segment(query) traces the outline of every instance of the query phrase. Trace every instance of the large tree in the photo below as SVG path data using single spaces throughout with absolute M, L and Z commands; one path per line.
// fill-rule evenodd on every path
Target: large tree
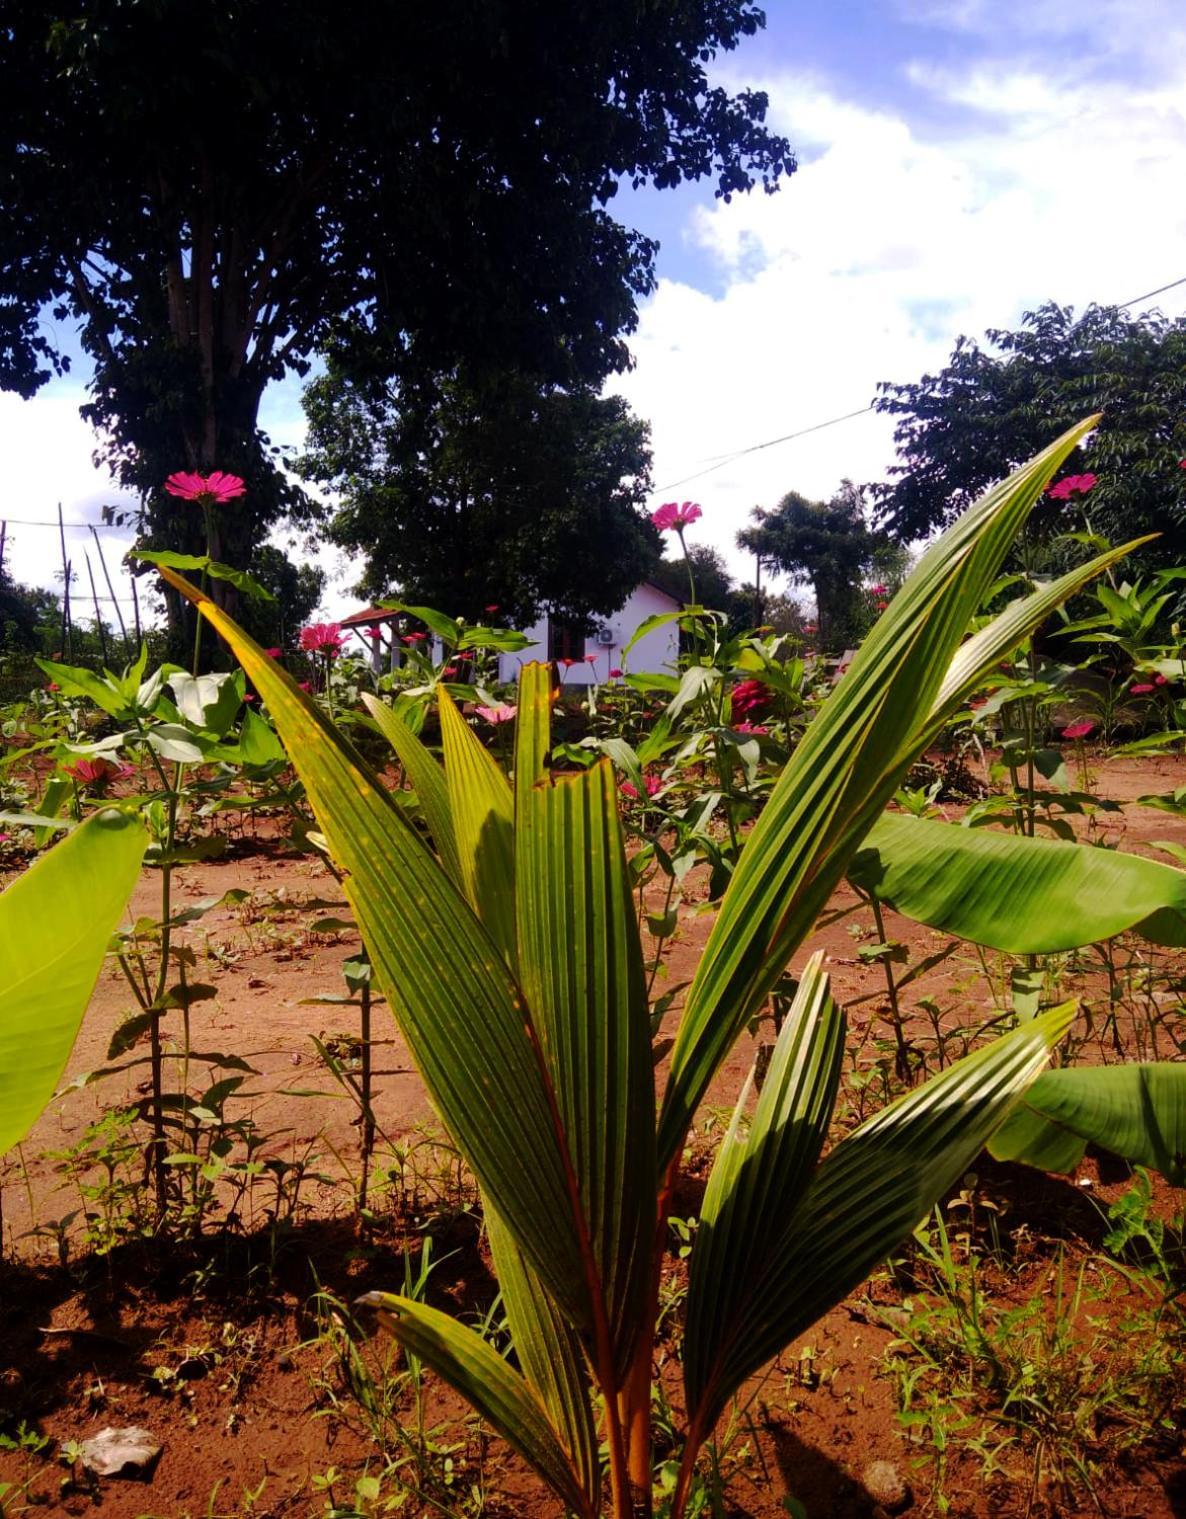
M 333 369 L 306 392 L 310 447 L 299 468 L 340 495 L 341 506 L 330 525 L 330 537 L 356 554 L 365 568 L 358 590 L 371 596 L 397 588 L 406 600 L 477 619 L 493 604 L 501 617 L 526 626 L 545 608 L 555 617 L 581 624 L 616 610 L 659 560 L 659 536 L 641 510 L 651 485 L 648 429 L 619 397 L 600 397 L 587 388 L 554 389 L 513 371 L 477 379 L 454 374 L 420 386 L 413 400 L 376 382 L 350 383 Z
M 1026 315 L 1019 331 L 989 330 L 986 347 L 961 336 L 946 368 L 913 384 L 884 384 L 875 406 L 900 418 L 894 431 L 899 456 L 889 484 L 873 487 L 879 518 L 895 536 L 908 542 L 947 524 L 988 487 L 1084 416 L 1102 410 L 1102 423 L 1087 445 L 1068 461 L 1067 473 L 1092 472 L 1099 478 L 1088 502 L 1092 527 L 1118 539 L 1155 531 L 1165 535 L 1153 553 L 1180 557 L 1186 521 L 1186 474 L 1179 462 L 1186 453 L 1186 317 L 1171 321 L 1157 313 L 1136 319 L 1116 307 L 1090 306 L 1077 318 L 1072 308 L 1048 304 Z
M 549 383 L 592 384 L 627 362 L 622 337 L 635 324 L 635 300 L 652 287 L 655 244 L 615 221 L 605 209 L 621 181 L 664 187 L 710 175 L 724 197 L 762 181 L 768 189 L 795 166 L 786 141 L 765 131 L 765 95 L 711 86 L 706 66 L 765 22 L 752 0 L 573 0 L 444 0 L 424 6 L 376 0 L 117 0 L 19 0 L 0 18 L 0 385 L 28 396 L 69 362 L 59 335 L 75 323 L 94 369 L 90 416 L 104 431 L 103 453 L 121 482 L 145 493 L 148 541 L 189 550 L 200 548 L 200 515 L 158 490 L 164 475 L 177 467 L 230 469 L 248 479 L 249 496 L 219 516 L 218 554 L 243 567 L 270 523 L 306 499 L 276 467 L 257 422 L 264 387 L 293 369 L 303 373 L 331 330 L 367 365 L 404 380 L 467 363 L 513 364 Z
M 864 632 L 860 582 L 872 563 L 877 541 L 865 522 L 863 490 L 846 480 L 830 502 L 812 501 L 795 491 L 786 493 L 772 510 L 756 507 L 751 514 L 755 524 L 737 534 L 738 547 L 755 554 L 796 583 L 810 585 L 815 597 L 820 648 L 837 653 Z

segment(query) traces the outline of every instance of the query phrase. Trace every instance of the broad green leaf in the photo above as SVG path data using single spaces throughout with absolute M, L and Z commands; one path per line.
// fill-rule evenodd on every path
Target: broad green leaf
M 515 831 L 514 802 L 509 782 L 462 715 L 444 687 L 439 691 L 439 708 L 449 806 L 464 892 L 511 965 L 515 954 L 515 913 L 514 880 Z
M 1038 1073 L 1074 1015 L 1075 1004 L 1067 1004 L 1026 1023 L 960 1061 L 886 1108 L 834 1148 L 819 1168 L 802 1198 L 785 1198 L 776 1243 L 730 1327 L 730 1343 L 717 1349 L 712 1380 L 701 1392 L 691 1425 L 704 1438 L 736 1388 L 847 1294 L 908 1235 L 966 1169 Z
M 244 683 L 241 671 L 200 675 L 196 677 L 183 671 L 170 674 L 167 683 L 172 691 L 179 712 L 186 721 L 221 738 L 228 732 L 243 702 Z
M 196 735 L 180 724 L 162 723 L 150 727 L 146 733 L 148 743 L 158 755 L 167 760 L 183 763 L 201 763 L 207 756 Z
M 471 1170 L 572 1323 L 590 1327 L 590 1304 L 570 1200 L 569 1180 L 555 1141 L 554 1121 L 534 1032 L 524 1001 L 499 948 L 397 804 L 325 714 L 217 605 L 168 570 L 165 574 L 228 642 L 267 706 L 301 780 L 332 854 L 344 873 L 344 889 L 374 966 L 376 980 L 395 1015 L 433 1102 Z
M 58 685 L 64 694 L 82 696 L 90 700 L 103 711 L 114 717 L 127 716 L 130 703 L 116 686 L 85 668 L 70 666 L 39 657 L 35 661 L 51 681 Z
M 1186 946 L 1186 872 L 1162 863 L 1113 850 L 1057 840 L 1033 838 L 886 813 L 874 826 L 848 869 L 853 884 L 908 917 L 963 938 L 1015 954 L 1047 954 L 1099 942 L 1130 929 L 1161 945 Z
M 460 633 L 459 622 L 432 608 L 410 605 L 401 601 L 388 599 L 377 603 L 381 608 L 402 612 L 425 625 L 447 648 L 451 648 L 457 644 Z
M 532 788 L 547 777 L 548 758 L 551 747 L 551 712 L 553 697 L 550 665 L 531 661 L 520 668 L 515 737 L 514 768 L 515 806 L 521 811 Z
M 410 780 L 421 805 L 438 856 L 451 878 L 460 885 L 463 879 L 457 851 L 447 785 L 442 766 L 403 719 L 390 706 L 368 693 L 361 698 L 380 731 L 391 745 Z
M 691 665 L 683 673 L 677 690 L 666 710 L 666 715 L 672 719 L 676 718 L 685 707 L 720 683 L 722 673 L 713 667 L 702 665 Z
M 165 550 L 134 549 L 129 551 L 128 557 L 154 566 L 163 571 L 167 569 L 205 572 L 209 577 L 230 583 L 250 599 L 271 603 L 276 599 L 273 593 L 246 572 L 216 561 L 205 555 L 200 556 Z
M 590 1263 L 602 1291 L 616 1366 L 624 1369 L 638 1332 L 655 1228 L 656 1193 L 653 1066 L 643 961 L 628 879 L 612 766 L 602 759 L 586 772 L 543 780 L 526 792 L 517 820 L 515 860 L 519 974 L 553 1088 L 574 1186 L 579 1189 Z
M 1094 417 L 1074 428 L 988 494 L 939 539 L 924 556 L 856 654 L 847 673 L 806 730 L 753 829 L 724 898 L 688 996 L 673 1055 L 660 1126 L 660 1166 L 679 1153 L 689 1123 L 718 1066 L 820 913 L 865 833 L 885 807 L 925 737 L 925 726 L 965 632 L 1017 532 L 1054 472 L 1094 423 Z
M 634 647 L 650 633 L 679 620 L 684 614 L 680 611 L 653 614 L 644 619 L 636 629 L 622 651 L 623 662 Z
M 266 766 L 286 758 L 284 749 L 271 726 L 258 714 L 249 707 L 244 710 L 239 732 L 239 754 L 243 764 L 256 768 Z
M 127 813 L 107 809 L 94 815 L 23 873 L 0 896 L 0 1155 L 23 1138 L 50 1099 L 67 1060 L 114 931 L 138 877 L 147 835 L 137 819 Z
M 578 1335 L 573 1331 L 495 1211 L 487 1204 L 484 1214 L 489 1243 L 515 1353 L 527 1381 L 541 1402 L 578 1475 L 591 1507 L 595 1507 L 601 1483 L 597 1435 L 593 1419 L 587 1363 Z
M 357 1299 L 356 1306 L 375 1310 L 380 1324 L 412 1355 L 419 1357 L 466 1399 L 534 1469 L 570 1509 L 591 1519 L 595 1512 L 579 1476 L 557 1436 L 540 1401 L 527 1383 L 480 1335 L 439 1310 L 400 1295 L 372 1291 Z
M 835 1098 L 844 1051 L 844 1017 L 830 996 L 820 953 L 805 968 L 793 1003 L 779 1035 L 751 1123 L 744 1125 L 749 1083 L 740 1098 L 710 1177 L 692 1257 L 684 1345 L 684 1371 L 688 1408 L 697 1409 L 730 1348 L 735 1324 L 749 1311 L 750 1299 L 774 1252 L 782 1249 L 787 1202 L 800 1196 L 821 1151 Z
M 1069 1172 L 1079 1163 L 1089 1142 L 1131 1162 L 1157 1169 L 1174 1185 L 1186 1185 L 1186 1063 L 1151 1063 L 1097 1067 L 1070 1066 L 1041 1074 L 988 1144 L 990 1152 L 1000 1160 L 1019 1160 L 1046 1170 Z

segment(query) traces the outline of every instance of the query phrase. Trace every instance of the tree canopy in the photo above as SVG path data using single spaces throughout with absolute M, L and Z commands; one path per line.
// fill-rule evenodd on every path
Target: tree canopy
M 796 491 L 787 492 L 772 510 L 755 507 L 751 514 L 755 524 L 737 533 L 738 546 L 759 556 L 796 583 L 811 585 L 815 597 L 820 648 L 838 652 L 865 630 L 865 616 L 858 604 L 862 578 L 872 564 L 878 540 L 865 523 L 863 489 L 846 480 L 830 502 L 811 501 Z
M 310 449 L 299 465 L 306 478 L 318 480 L 340 494 L 341 507 L 329 526 L 331 539 L 356 553 L 365 567 L 358 590 L 372 596 L 397 587 L 406 600 L 477 619 L 495 605 L 501 617 L 526 626 L 542 611 L 578 624 L 615 611 L 659 561 L 659 536 L 641 510 L 651 484 L 648 429 L 619 397 L 600 397 L 587 388 L 557 391 L 515 372 L 476 381 L 454 374 L 423 387 L 407 407 L 401 394 L 382 386 L 353 384 L 333 371 L 306 391 Z
M 0 186 L 4 251 L 0 264 L 0 386 L 29 396 L 70 361 L 60 334 L 76 324 L 94 371 L 89 417 L 102 429 L 102 452 L 122 483 L 146 493 L 148 542 L 191 550 L 201 547 L 199 516 L 158 489 L 175 468 L 232 470 L 248 480 L 249 496 L 221 516 L 219 556 L 244 567 L 271 521 L 309 502 L 277 466 L 257 423 L 266 384 L 307 366 L 334 332 L 341 362 L 406 382 L 466 365 L 519 369 L 549 384 L 593 385 L 628 361 L 622 338 L 636 322 L 635 300 L 653 287 L 655 244 L 614 220 L 605 210 L 621 181 L 665 187 L 710 175 L 724 197 L 760 182 L 770 189 L 796 166 L 786 141 L 764 128 L 765 95 L 710 85 L 705 67 L 765 22 L 752 0 L 678 0 L 640 7 L 635 0 L 448 0 L 414 7 L 387 0 L 186 0 L 78 0 L 65 14 L 55 0 L 23 0 L 0 21 Z
M 1088 471 L 1098 476 L 1088 504 L 1093 529 L 1119 539 L 1153 531 L 1163 533 L 1162 552 L 1178 552 L 1186 518 L 1186 472 L 1179 465 L 1186 452 L 1186 318 L 1170 320 L 1157 313 L 1135 319 L 1119 308 L 1090 306 L 1077 318 L 1072 308 L 1049 304 L 1026 314 L 1019 331 L 989 330 L 986 349 L 967 337 L 958 339 L 947 367 L 912 384 L 884 384 L 875 406 L 900 418 L 894 432 L 899 456 L 889 484 L 872 487 L 879 520 L 900 540 L 918 539 L 945 525 L 991 485 L 1083 417 L 1102 410 L 1103 420 L 1087 445 L 1068 461 L 1067 472 Z

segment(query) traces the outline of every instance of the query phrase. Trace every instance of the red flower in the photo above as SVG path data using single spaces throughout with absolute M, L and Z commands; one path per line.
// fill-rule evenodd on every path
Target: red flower
M 298 683 L 298 688 L 302 691 L 308 693 L 312 693 L 312 684 L 306 680 Z
M 887 587 L 879 584 L 869 587 L 869 594 L 877 598 L 883 598 L 888 594 Z
M 732 712 L 734 719 L 749 714 L 760 714 L 768 709 L 773 698 L 770 689 L 762 682 L 754 677 L 742 681 L 732 690 Z
M 383 635 L 382 627 L 378 625 L 371 625 L 366 628 L 366 636 L 373 641 L 377 641 L 381 639 Z
M 1047 493 L 1050 498 L 1057 500 L 1070 500 L 1077 496 L 1085 495 L 1096 485 L 1098 477 L 1090 472 L 1080 475 L 1068 476 L 1049 487 Z
M 614 679 L 621 678 L 624 672 L 619 668 L 615 667 L 608 670 L 608 676 Z
M 449 679 L 457 676 L 459 672 L 457 666 L 452 664 L 443 668 L 441 672 L 442 678 Z
M 258 694 L 254 692 L 246 692 L 244 696 L 244 701 L 247 703 L 253 703 L 259 700 Z
M 423 632 L 410 632 L 405 635 L 405 641 L 409 643 L 422 642 L 427 638 L 427 634 Z
M 558 662 L 566 669 L 571 668 L 578 662 L 576 659 L 570 658 L 563 658 Z
M 299 636 L 299 645 L 303 651 L 316 654 L 320 653 L 332 658 L 341 652 L 345 642 L 339 623 L 314 623 L 302 629 Z
M 584 657 L 585 663 L 594 664 L 599 656 L 595 653 L 591 654 L 586 654 Z
M 766 726 L 753 724 L 747 721 L 734 724 L 734 732 L 752 736 L 766 736 L 769 730 Z
M 499 606 L 496 604 L 491 604 L 484 608 L 485 613 L 491 615 L 496 614 L 499 610 Z
M 1069 725 L 1062 730 L 1062 737 L 1069 740 L 1084 739 L 1094 731 L 1095 723 L 1090 720 L 1079 720 Z
M 888 606 L 888 602 L 881 600 L 875 603 L 875 609 L 880 613 L 884 612 Z
M 1151 683 L 1142 683 L 1133 685 L 1129 689 L 1131 695 L 1144 695 L 1152 693 L 1156 687 Z
M 165 488 L 168 493 L 178 498 L 210 504 L 224 504 L 232 499 L 246 494 L 246 485 L 240 477 L 218 470 L 205 477 L 195 472 L 175 472 L 166 479 Z
M 283 654 L 283 650 L 278 647 L 273 647 L 264 651 L 270 658 L 275 659 L 281 658 Z
M 691 524 L 702 516 L 702 509 L 697 503 L 686 501 L 682 503 L 667 502 L 651 513 L 651 521 L 661 531 L 678 530 Z
M 1164 675 L 1159 673 L 1154 678 L 1154 684 L 1158 686 L 1163 686 L 1168 683 L 1167 679 Z
M 80 787 L 102 795 L 114 780 L 133 774 L 131 767 L 116 765 L 102 757 L 93 759 L 83 759 L 72 765 L 63 766 L 65 773 L 71 776 Z
M 644 776 L 644 786 L 648 798 L 653 797 L 662 787 L 663 783 L 660 777 L 648 774 Z M 624 781 L 619 788 L 621 793 L 633 800 L 639 800 L 639 793 L 636 787 L 629 781 Z

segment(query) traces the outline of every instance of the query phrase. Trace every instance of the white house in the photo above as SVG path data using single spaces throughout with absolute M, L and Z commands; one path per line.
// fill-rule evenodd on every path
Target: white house
M 587 636 L 546 615 L 524 631 L 532 645 L 514 654 L 504 654 L 499 656 L 499 679 L 508 682 L 517 681 L 520 664 L 535 660 L 555 660 L 565 686 L 587 685 L 617 678 L 609 672 L 625 668 L 632 673 L 674 673 L 678 656 L 678 628 L 675 622 L 666 623 L 646 633 L 625 657 L 623 652 L 639 625 L 652 616 L 677 612 L 682 603 L 648 581 L 635 588 L 618 612 L 598 623 L 593 634 Z
M 546 616 L 524 631 L 532 644 L 517 653 L 499 655 L 499 680 L 516 683 L 520 665 L 528 661 L 555 660 L 565 685 L 582 686 L 618 678 L 609 673 L 624 666 L 632 673 L 673 673 L 678 659 L 678 628 L 674 622 L 663 624 L 644 635 L 626 657 L 623 652 L 639 625 L 652 616 L 677 612 L 682 603 L 648 581 L 635 588 L 618 612 L 598 624 L 592 635 L 584 635 L 560 621 Z M 391 626 L 402 615 L 379 607 L 369 607 L 342 618 L 339 627 L 359 637 L 376 674 L 398 667 L 399 643 L 391 640 Z M 435 658 L 440 659 L 442 650 L 434 639 Z

